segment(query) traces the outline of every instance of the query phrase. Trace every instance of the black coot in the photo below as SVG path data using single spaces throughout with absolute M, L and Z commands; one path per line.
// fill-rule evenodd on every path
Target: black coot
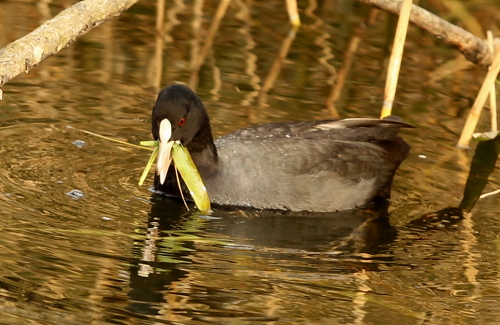
M 160 141 L 160 151 L 155 179 L 155 189 L 174 196 L 180 195 L 173 168 L 167 169 L 170 162 L 165 160 L 169 150 L 169 142 L 179 140 L 187 147 L 202 177 L 211 200 L 214 204 L 278 210 L 323 212 L 330 212 L 361 207 L 377 199 L 389 198 L 393 177 L 400 164 L 408 155 L 409 145 L 397 135 L 400 128 L 413 126 L 396 120 L 365 118 L 296 122 L 269 123 L 238 130 L 214 141 L 208 115 L 200 98 L 188 87 L 181 85 L 171 85 L 160 91 L 152 112 L 152 132 L 155 139 Z

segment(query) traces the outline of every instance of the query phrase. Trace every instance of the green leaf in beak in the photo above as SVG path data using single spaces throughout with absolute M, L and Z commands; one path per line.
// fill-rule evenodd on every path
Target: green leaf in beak
M 141 186 L 142 184 L 143 186 L 144 181 L 148 174 L 157 156 L 158 152 L 158 146 L 156 146 L 153 151 L 147 164 L 141 176 L 138 184 Z
M 156 147 L 159 145 L 159 141 L 155 140 L 157 141 L 152 140 L 150 141 L 140 141 L 140 144 L 141 146 Z
M 186 185 L 187 186 L 194 201 L 199 210 L 203 213 L 208 213 L 210 210 L 210 200 L 206 188 L 196 167 L 187 149 L 179 143 L 175 142 L 172 148 L 172 156 L 176 167 L 179 171 Z

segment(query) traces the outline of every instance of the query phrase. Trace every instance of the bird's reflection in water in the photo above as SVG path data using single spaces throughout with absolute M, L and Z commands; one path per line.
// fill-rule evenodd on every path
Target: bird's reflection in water
M 189 274 L 188 268 L 182 266 L 192 262 L 191 256 L 197 252 L 196 242 L 208 238 L 214 238 L 211 243 L 222 246 L 225 250 L 238 250 L 252 251 L 271 250 L 277 253 L 285 253 L 288 259 L 301 259 L 303 252 L 321 253 L 334 251 L 338 254 L 347 254 L 351 252 L 362 252 L 374 254 L 394 240 L 396 232 L 388 221 L 387 202 L 374 204 L 368 208 L 321 214 L 262 211 L 227 210 L 217 209 L 208 217 L 194 215 L 186 209 L 183 203 L 173 199 L 165 198 L 155 194 L 152 198 L 152 205 L 145 238 L 136 241 L 134 256 L 141 256 L 130 267 L 130 297 L 132 302 L 127 309 L 136 313 L 154 315 L 165 306 L 166 294 L 174 283 L 185 281 Z
M 265 211 L 217 211 L 212 215 L 219 218 L 211 222 L 207 227 L 207 231 L 224 234 L 230 236 L 235 240 L 242 239 L 252 248 L 260 247 L 317 252 L 325 252 L 334 250 L 376 253 L 381 245 L 391 242 L 395 237 L 394 228 L 390 226 L 387 210 L 387 201 L 380 203 L 374 204 L 367 208 L 329 213 L 308 213 Z

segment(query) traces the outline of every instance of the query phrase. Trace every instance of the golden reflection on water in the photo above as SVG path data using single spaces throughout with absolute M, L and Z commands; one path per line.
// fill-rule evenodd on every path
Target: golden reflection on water
M 204 100 L 212 118 L 216 135 L 252 124 L 270 121 L 317 119 L 337 114 L 343 117 L 378 115 L 381 106 L 389 40 L 383 39 L 390 22 L 387 15 L 347 1 L 300 1 L 302 27 L 291 33 L 283 1 L 192 1 L 140 2 L 117 19 L 109 21 L 31 71 L 6 84 L 0 115 L 0 202 L 2 238 L 0 242 L 0 313 L 7 324 L 43 323 L 74 324 L 111 321 L 142 324 L 157 322 L 251 324 L 257 323 L 318 324 L 349 323 L 353 324 L 492 323 L 497 319 L 498 274 L 497 234 L 500 228 L 498 196 L 485 197 L 462 221 L 440 222 L 435 227 L 410 225 L 410 221 L 444 208 L 459 206 L 473 153 L 458 152 L 454 146 L 463 122 L 460 112 L 468 108 L 467 98 L 474 98 L 485 71 L 473 67 L 429 87 L 432 72 L 457 54 L 416 29 L 411 29 L 401 73 L 396 112 L 420 129 L 405 132 L 404 137 L 412 144 L 412 153 L 396 176 L 388 222 L 379 224 L 367 222 L 365 214 L 339 216 L 335 219 L 231 214 L 220 210 L 213 220 L 187 214 L 182 205 L 149 200 L 148 188 L 135 186 L 148 157 L 142 152 L 65 128 L 69 125 L 134 143 L 150 138 L 150 110 L 159 87 L 175 82 L 193 83 Z M 26 34 L 73 2 L 29 2 L 5 1 L 0 3 L 0 46 Z M 499 12 L 492 3 L 475 9 L 494 20 Z M 500 188 L 498 174 L 491 174 L 485 192 Z M 74 189 L 82 190 L 86 198 L 75 200 L 65 194 Z M 368 16 L 370 23 L 361 39 L 357 31 Z M 210 30 L 219 7 L 220 27 Z M 71 142 L 85 140 L 86 146 L 79 148 Z

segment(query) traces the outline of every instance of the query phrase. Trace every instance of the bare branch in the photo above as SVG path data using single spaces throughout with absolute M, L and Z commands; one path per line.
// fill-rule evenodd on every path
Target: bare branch
M 28 73 L 32 68 L 46 58 L 56 53 L 67 46 L 76 39 L 90 30 L 100 25 L 105 21 L 119 14 L 134 4 L 138 0 L 86 0 L 80 2 L 65 10 L 52 19 L 46 22 L 28 35 L 9 44 L 0 50 L 0 87 L 13 78 L 24 72 Z
M 410 21 L 415 25 L 425 30 L 446 43 L 456 47 L 461 51 L 468 60 L 482 66 L 489 66 L 492 62 L 493 56 L 488 47 L 487 42 L 477 37 L 465 30 L 440 18 L 420 7 L 413 5 L 410 17 Z M 395 14 L 399 14 L 402 0 L 357 0 L 356 1 L 367 4 L 388 12 Z

